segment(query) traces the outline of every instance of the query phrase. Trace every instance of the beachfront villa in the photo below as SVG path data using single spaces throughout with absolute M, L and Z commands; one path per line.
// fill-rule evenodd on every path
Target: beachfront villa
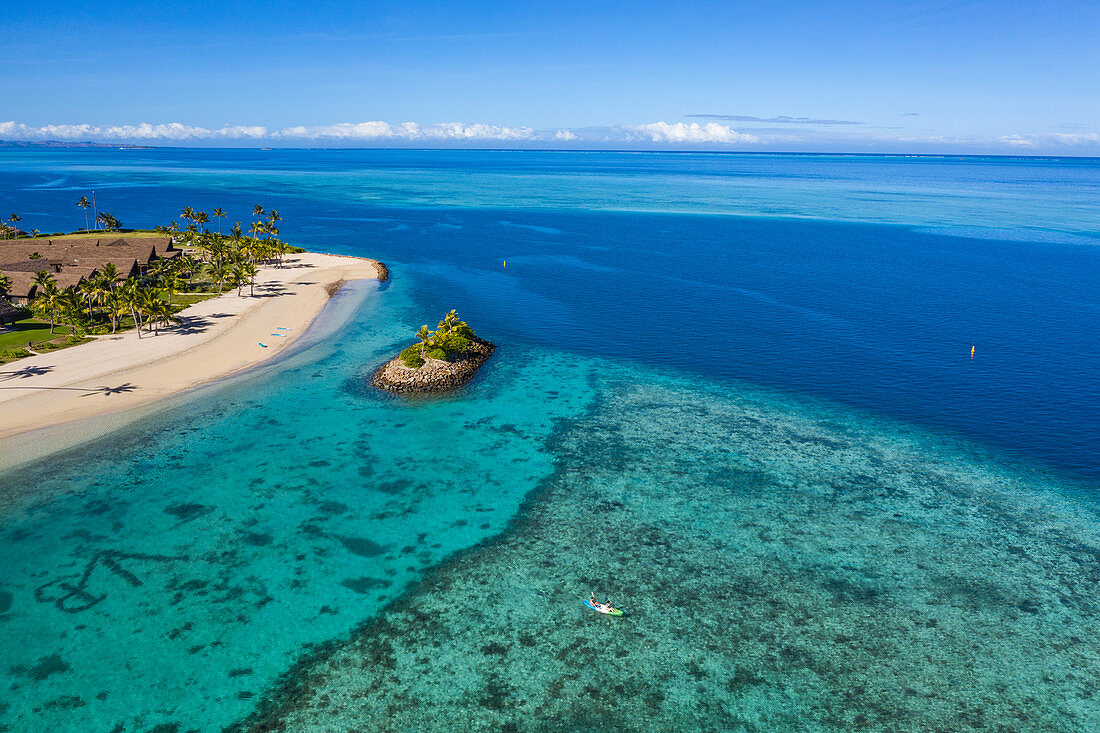
M 45 271 L 52 275 L 60 289 L 73 286 L 90 277 L 108 263 L 113 263 L 122 278 L 140 274 L 153 261 L 159 259 L 175 259 L 182 251 L 172 246 L 170 238 L 166 236 L 141 234 L 121 237 L 116 235 L 23 239 L 0 242 L 0 274 L 12 280 L 6 296 L 15 305 L 27 305 L 34 298 L 36 287 L 34 280 L 37 272 Z

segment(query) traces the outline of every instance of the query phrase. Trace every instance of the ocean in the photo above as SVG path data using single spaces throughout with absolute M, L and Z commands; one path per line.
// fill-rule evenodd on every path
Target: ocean
M 0 150 L 0 213 L 19 212 L 23 228 L 65 232 L 84 225 L 76 200 L 95 189 L 98 205 L 132 227 L 168 223 L 184 207 L 224 210 L 247 225 L 253 204 L 280 211 L 282 239 L 315 250 L 379 258 L 393 279 L 345 289 L 294 353 L 249 375 L 196 391 L 166 410 L 80 448 L 0 475 L 0 676 L 0 730 L 589 730 L 1092 730 L 1100 726 L 1095 660 L 1100 657 L 1100 460 L 1100 336 L 1100 159 L 387 150 Z M 370 371 L 452 308 L 500 349 L 471 385 L 451 397 L 407 400 L 378 393 L 365 384 Z M 591 591 L 627 612 L 612 620 L 582 606 Z

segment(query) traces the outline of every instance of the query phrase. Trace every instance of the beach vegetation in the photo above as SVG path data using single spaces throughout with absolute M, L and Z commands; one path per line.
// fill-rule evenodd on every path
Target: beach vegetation
M 96 218 L 98 223 L 102 223 L 104 231 L 119 231 L 122 227 L 122 222 L 109 212 L 99 212 Z
M 281 265 L 283 254 L 305 251 L 278 240 L 280 213 L 256 205 L 252 212 L 258 217 L 247 230 L 237 221 L 226 235 L 221 233 L 221 220 L 229 216 L 221 207 L 213 209 L 218 231 L 207 230 L 211 215 L 185 206 L 179 216 L 185 225 L 176 220 L 150 230 L 123 230 L 120 220 L 108 212 L 96 212 L 94 203 L 82 196 L 76 204 L 85 212 L 85 232 L 92 221 L 107 231 L 148 231 L 169 237 L 173 245 L 184 247 L 184 252 L 173 258 L 157 258 L 128 276 L 112 263 L 107 263 L 77 284 L 61 289 L 41 253 L 33 252 L 29 259 L 42 261 L 43 269 L 36 273 L 28 312 L 39 320 L 28 320 L 28 329 L 15 328 L 16 341 L 0 344 L 0 363 L 11 360 L 16 351 L 23 352 L 26 344 L 34 342 L 33 352 L 63 347 L 85 338 L 86 333 L 100 335 L 136 328 L 139 338 L 169 326 L 181 309 L 234 287 L 242 297 L 246 285 L 255 297 L 256 279 L 263 267 Z M 4 237 L 26 236 L 13 226 L 22 219 L 15 213 L 0 223 Z M 61 324 L 69 326 L 68 341 L 54 336 Z M 0 295 L 12 285 L 9 278 L 0 279 Z M 55 238 L 75 235 L 47 235 Z M 89 207 L 95 214 L 89 219 Z
M 91 206 L 91 202 L 87 198 L 86 196 L 81 196 L 77 203 L 77 206 L 83 209 L 85 218 L 85 231 L 88 231 L 89 227 L 88 214 L 87 209 Z
M 399 357 L 405 365 L 410 368 L 418 368 L 424 365 L 425 361 L 421 354 L 420 345 L 412 345 L 402 351 Z
M 418 368 L 430 359 L 442 361 L 453 361 L 467 352 L 476 336 L 472 328 L 459 318 L 455 310 L 451 310 L 438 323 L 434 332 L 425 324 L 418 329 L 415 335 L 419 342 L 407 348 L 400 355 L 401 361 L 411 368 Z

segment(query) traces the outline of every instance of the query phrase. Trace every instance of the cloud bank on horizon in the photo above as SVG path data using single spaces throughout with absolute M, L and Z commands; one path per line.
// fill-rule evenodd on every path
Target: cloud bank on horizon
M 481 123 L 432 123 L 372 121 L 313 126 L 299 125 L 273 129 L 260 125 L 226 125 L 210 128 L 174 122 L 112 125 L 68 124 L 28 125 L 14 121 L 0 122 L 0 140 L 27 142 L 109 142 L 172 145 L 259 145 L 406 146 L 411 145 L 448 147 L 502 145 L 574 148 L 588 146 L 656 147 L 754 150 L 809 149 L 825 138 L 813 130 L 789 129 L 806 125 L 859 127 L 859 133 L 828 141 L 847 140 L 853 152 L 900 147 L 940 148 L 949 153 L 959 147 L 982 148 L 992 151 L 1087 153 L 1100 149 L 1100 133 L 1089 132 L 1024 134 L 1014 133 L 988 138 L 969 137 L 919 136 L 881 129 L 868 130 L 859 122 L 783 116 L 709 115 L 687 115 L 687 117 L 780 124 L 785 128 L 738 131 L 720 122 L 657 122 L 611 126 L 549 129 Z
M 254 125 L 226 125 L 219 128 L 207 128 L 179 123 L 115 125 L 63 124 L 31 126 L 13 121 L 0 122 L 0 138 L 24 141 L 131 141 L 179 143 L 208 141 L 359 142 L 453 143 L 472 142 L 577 142 L 627 143 L 748 144 L 759 142 L 758 137 L 737 132 L 727 125 L 715 123 L 660 122 L 599 128 L 536 130 L 530 127 L 475 123 L 448 123 L 422 124 L 415 122 L 393 123 L 373 121 L 315 126 L 293 126 L 275 129 Z

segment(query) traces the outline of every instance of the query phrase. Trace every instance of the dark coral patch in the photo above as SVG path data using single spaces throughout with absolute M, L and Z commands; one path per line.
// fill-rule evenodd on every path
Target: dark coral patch
M 370 577 L 362 577 L 360 578 L 351 578 L 342 580 L 340 584 L 352 590 L 357 593 L 365 593 L 377 588 L 384 588 L 391 585 L 390 581 L 382 579 Z
M 384 546 L 365 538 L 344 536 L 339 538 L 340 541 L 349 552 L 364 557 L 377 557 L 383 554 L 387 548 Z
M 188 521 L 213 511 L 214 507 L 206 505 L 194 503 L 177 503 L 169 506 L 162 511 L 167 514 L 177 517 L 182 521 Z

